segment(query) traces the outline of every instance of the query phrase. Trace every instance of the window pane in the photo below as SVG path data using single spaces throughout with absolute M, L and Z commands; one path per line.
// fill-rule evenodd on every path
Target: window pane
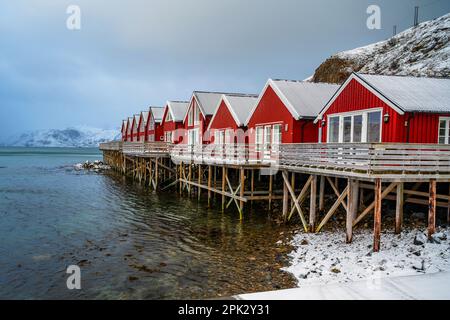
M 367 142 L 371 143 L 372 142 L 380 142 L 381 122 L 381 112 L 377 111 L 379 112 L 374 112 L 368 113 L 367 136 Z
M 328 127 L 329 131 L 329 142 L 333 143 L 334 142 L 339 142 L 339 117 L 330 117 L 329 119 L 329 123 Z
M 353 142 L 358 143 L 362 141 L 362 123 L 363 119 L 362 115 L 358 115 L 353 117 Z
M 351 125 L 352 117 L 350 116 L 346 116 L 348 117 L 344 117 L 343 132 L 343 142 L 351 142 Z
M 264 130 L 265 130 L 265 134 L 264 141 L 265 145 L 270 145 L 271 141 L 271 135 L 272 137 L 271 130 L 271 126 L 266 126 Z
M 273 139 L 273 143 L 280 144 L 282 143 L 281 134 L 281 126 L 279 123 L 278 125 L 274 125 Z

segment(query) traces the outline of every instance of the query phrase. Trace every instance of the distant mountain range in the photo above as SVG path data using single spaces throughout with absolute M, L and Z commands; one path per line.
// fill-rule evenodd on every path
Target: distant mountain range
M 410 28 L 389 39 L 363 47 L 338 53 L 325 60 L 317 69 L 312 77 L 307 80 L 315 82 L 343 83 L 352 72 L 358 72 L 371 74 L 428 77 L 450 77 L 450 43 L 449 39 L 450 21 L 450 13 L 433 20 L 424 22 L 415 27 Z
M 119 130 L 105 130 L 96 128 L 84 127 L 71 127 L 66 129 L 55 129 L 31 131 L 10 137 L 7 141 L 0 143 L 4 146 L 38 147 L 96 147 L 101 143 L 113 140 L 120 140 L 120 134 Z

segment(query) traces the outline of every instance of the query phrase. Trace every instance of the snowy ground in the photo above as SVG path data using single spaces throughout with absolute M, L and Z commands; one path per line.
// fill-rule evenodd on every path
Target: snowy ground
M 342 229 L 331 231 L 324 231 L 317 234 L 306 234 L 299 231 L 294 237 L 292 243 L 295 249 L 290 255 L 292 265 L 282 270 L 290 272 L 297 278 L 299 287 L 312 284 L 344 283 L 352 281 L 430 273 L 435 273 L 441 271 L 450 271 L 450 228 L 438 228 L 437 236 L 443 240 L 436 240 L 442 243 L 427 243 L 420 245 L 414 244 L 415 237 L 420 233 L 424 234 L 425 230 L 404 230 L 399 236 L 390 231 L 383 232 L 381 238 L 381 251 L 377 253 L 372 253 L 373 234 L 371 229 L 355 230 L 352 244 L 345 244 L 345 234 Z

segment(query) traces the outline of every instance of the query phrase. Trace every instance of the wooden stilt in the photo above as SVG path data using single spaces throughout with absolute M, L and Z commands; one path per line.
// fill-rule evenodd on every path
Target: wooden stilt
M 210 164 L 208 167 L 208 207 L 211 207 L 211 200 L 212 194 L 211 190 L 212 182 L 212 167 Z
M 353 235 L 353 223 L 355 219 L 357 214 L 358 204 L 358 195 L 359 183 L 357 180 L 349 179 L 348 182 L 347 206 L 346 219 L 346 243 L 351 243 Z
M 330 219 L 337 209 L 339 207 L 346 197 L 348 192 L 348 185 L 339 196 L 333 205 L 329 210 L 316 229 L 316 232 L 319 232 L 323 227 L 329 219 Z
M 430 179 L 429 186 L 429 203 L 428 224 L 428 238 L 431 239 L 431 236 L 435 233 L 436 217 L 435 219 L 436 211 L 436 180 L 434 179 Z
M 202 179 L 202 168 L 200 164 L 198 166 L 198 184 L 201 185 Z M 201 197 L 201 188 L 199 187 L 197 188 L 198 194 L 197 192 L 198 197 L 198 201 L 200 201 Z
M 192 165 L 193 164 L 189 163 L 188 168 L 188 181 L 191 182 L 192 174 Z M 191 195 L 191 184 L 188 184 L 188 194 L 190 198 Z
M 294 172 L 292 172 L 291 177 L 291 186 L 294 191 L 295 191 L 296 174 L 295 172 Z M 291 207 L 294 206 L 294 199 L 291 199 Z
M 282 215 L 285 222 L 287 221 L 288 214 L 289 196 L 288 188 L 285 182 L 283 184 L 283 200 Z M 290 173 L 286 172 L 287 175 L 290 175 L 288 174 Z
M 269 181 L 269 211 L 272 209 L 272 199 L 273 183 L 273 176 L 272 172 L 270 172 Z
M 240 192 L 240 197 L 242 198 L 244 197 L 245 183 L 245 169 L 241 167 L 240 170 L 240 187 L 241 185 Z M 240 220 L 244 219 L 243 218 L 244 201 L 240 200 L 240 211 L 239 209 L 240 216 Z
M 375 195 L 374 216 L 374 238 L 373 251 L 375 252 L 379 252 L 380 248 L 381 232 L 381 212 L 382 192 L 382 188 L 381 179 L 377 178 L 375 182 Z
M 324 176 L 320 176 L 320 180 L 319 195 L 319 211 L 322 212 L 324 211 L 324 201 L 325 183 L 325 178 Z
M 401 233 L 403 218 L 404 197 L 404 184 L 403 182 L 398 184 L 396 194 L 396 208 L 395 229 L 395 233 L 397 234 Z
M 224 165 L 222 168 L 222 202 L 222 211 L 226 210 L 225 209 L 225 193 L 226 187 L 227 173 L 227 169 Z
M 251 197 L 255 196 L 254 195 L 254 171 L 256 170 L 252 169 L 251 170 Z M 251 204 L 253 204 L 253 200 L 252 199 Z
M 302 222 L 305 232 L 308 232 L 308 225 L 302 210 L 300 206 L 300 202 L 306 193 L 306 191 L 303 192 L 303 189 L 298 198 L 294 201 L 294 205 L 293 209 L 296 208 Z M 287 171 L 283 171 L 282 173 L 283 181 L 284 179 L 284 184 L 287 188 L 292 199 L 296 199 L 294 191 L 290 185 L 289 177 L 288 176 Z M 307 185 L 311 183 L 311 176 L 307 183 Z M 289 219 L 291 215 L 291 213 L 288 218 Z
M 310 233 L 315 231 L 316 219 L 316 213 L 317 193 L 317 184 L 318 178 L 315 174 L 312 178 L 311 182 L 310 191 L 310 202 L 309 223 L 309 229 Z M 294 186 L 293 189 L 295 190 Z
M 447 224 L 450 225 L 450 182 L 449 184 L 449 189 L 448 196 L 449 196 L 447 204 Z
M 158 165 L 159 161 L 158 160 L 160 159 L 156 158 L 155 169 L 155 190 L 157 190 L 159 181 L 159 169 Z

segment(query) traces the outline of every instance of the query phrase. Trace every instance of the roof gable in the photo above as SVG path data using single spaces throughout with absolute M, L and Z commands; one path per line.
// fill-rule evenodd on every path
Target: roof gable
M 174 122 L 180 122 L 184 120 L 184 116 L 186 113 L 189 106 L 189 102 L 187 101 L 167 101 L 166 106 L 171 115 Z
M 306 118 L 315 118 L 323 106 L 339 87 L 338 85 L 321 83 L 313 83 L 305 81 L 283 80 L 275 80 L 269 79 L 264 88 L 259 96 L 257 101 L 250 113 L 246 122 L 248 123 L 253 115 L 269 87 L 272 89 L 286 107 L 291 114 L 293 118 L 297 119 Z
M 247 120 L 250 113 L 252 109 L 258 98 L 258 95 L 244 94 L 223 94 L 216 107 L 216 109 L 208 127 L 209 130 L 217 114 L 221 104 L 223 101 L 232 116 L 237 126 L 239 127 L 247 125 Z

